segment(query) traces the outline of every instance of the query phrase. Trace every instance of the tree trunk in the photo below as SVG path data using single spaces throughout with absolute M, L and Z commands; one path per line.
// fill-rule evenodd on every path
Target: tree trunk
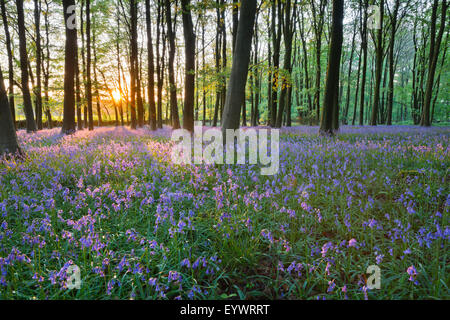
M 321 73 L 321 50 L 323 29 L 325 22 L 325 9 L 327 4 L 327 0 L 319 0 L 319 8 L 316 8 L 315 0 L 311 0 L 312 15 L 313 25 L 315 35 L 316 51 L 316 67 L 315 90 L 314 103 L 316 111 L 316 119 L 318 123 L 320 119 L 320 95 Z
M 145 0 L 146 14 L 147 41 L 148 49 L 148 85 L 149 107 L 149 123 L 151 130 L 156 130 L 157 126 L 156 120 L 155 99 L 155 94 L 154 89 L 155 85 L 154 76 L 155 71 L 154 62 L 153 44 L 152 40 L 151 19 L 150 4 L 150 0 Z
M 86 91 L 88 115 L 88 126 L 89 130 L 93 130 L 93 121 L 92 98 L 92 92 L 91 69 L 91 29 L 90 6 L 90 0 L 86 0 L 86 48 L 87 52 L 86 63 Z
M 163 37 L 162 41 L 162 56 L 161 58 L 160 50 L 161 28 L 162 28 L 164 34 L 164 25 L 163 20 L 164 22 L 163 8 L 162 1 L 158 0 L 157 24 L 156 46 L 156 50 L 157 58 L 156 56 L 157 64 L 157 118 L 158 128 L 163 128 L 162 119 L 162 92 L 164 80 L 164 58 L 165 54 L 166 42 Z
M 393 98 L 394 92 L 394 78 L 395 74 L 394 63 L 394 57 L 395 39 L 397 24 L 397 18 L 400 1 L 399 0 L 395 0 L 394 8 L 393 13 L 391 17 L 391 36 L 389 46 L 389 78 L 388 89 L 387 112 L 387 118 L 386 125 L 392 125 Z
M 49 101 L 49 89 L 50 67 L 50 35 L 49 31 L 50 25 L 49 16 L 47 13 L 44 17 L 45 25 L 46 42 L 45 44 L 46 50 L 45 59 L 45 65 L 43 66 L 44 84 L 44 96 L 45 106 L 47 121 L 47 125 L 50 130 L 52 127 L 52 120 Z M 49 1 L 45 0 L 46 6 L 46 12 L 50 11 L 49 10 Z
M 362 41 L 361 45 L 363 53 L 363 61 L 362 72 L 361 87 L 360 108 L 359 121 L 359 125 L 363 126 L 364 122 L 365 95 L 366 76 L 367 70 L 367 20 L 368 0 L 364 0 L 364 4 L 360 4 L 363 6 L 362 10 L 364 11 L 363 15 L 362 28 L 361 35 Z
M 254 102 L 254 115 L 252 119 L 251 125 L 256 127 L 259 123 L 259 102 L 261 93 L 260 90 L 260 81 L 261 83 L 260 75 L 258 67 L 258 47 L 259 43 L 258 34 L 258 17 L 259 13 L 257 12 L 255 20 L 254 41 L 254 79 L 254 89 L 253 89 L 255 93 Z
M 40 0 L 34 0 L 34 7 L 35 29 L 35 33 L 36 55 L 36 74 L 37 84 L 34 91 L 35 97 L 36 123 L 39 130 L 43 129 L 42 122 L 42 100 L 41 93 L 42 89 L 41 70 L 41 44 L 40 27 L 40 23 L 41 7 Z
M 375 44 L 376 50 L 376 57 L 375 76 L 375 80 L 374 97 L 370 125 L 375 126 L 377 125 L 377 119 L 379 110 L 380 98 L 380 93 L 381 81 L 383 65 L 383 32 L 384 0 L 380 0 L 380 27 L 377 33 L 377 40 Z
M 351 84 L 351 77 L 353 61 L 355 45 L 355 41 L 357 26 L 356 18 L 355 20 L 354 31 L 353 33 L 352 40 L 350 57 L 349 64 L 347 79 L 347 87 L 346 104 L 344 112 L 344 120 L 346 125 L 348 122 L 348 114 L 350 102 L 350 96 L 351 90 L 350 92 Z
M 203 74 L 202 79 L 203 102 L 203 114 L 202 125 L 205 126 L 206 124 L 206 109 L 207 105 L 206 96 L 206 79 L 205 74 Z M 202 19 L 202 68 L 204 72 L 206 70 L 205 51 L 205 19 Z
M 7 18 L 5 4 L 6 0 L 1 0 L 0 3 L 3 23 L 5 34 L 6 47 L 8 56 L 9 86 L 9 105 L 11 112 L 14 125 L 16 121 L 15 106 L 14 95 L 14 72 L 13 57 L 11 45 L 11 39 L 8 24 L 8 20 Z
M 304 79 L 308 105 L 308 109 L 311 114 L 313 110 L 313 106 L 310 91 L 309 93 L 310 85 L 309 79 L 308 64 L 308 54 L 306 41 L 304 23 L 303 8 L 302 8 L 299 26 L 300 26 L 300 34 L 302 46 L 303 54 Z
M 20 147 L 19 149 L 17 138 L 9 104 L 6 90 L 4 84 L 3 75 L 0 67 L 0 156 L 3 156 L 5 154 L 13 154 L 19 152 L 20 154 Z
M 92 44 L 93 50 L 94 59 L 93 63 L 94 81 L 95 92 L 94 92 L 96 99 L 96 104 L 97 116 L 98 126 L 101 127 L 102 125 L 102 120 L 101 105 L 99 91 L 99 84 L 97 74 L 97 59 L 96 34 L 95 17 L 94 15 L 93 22 Z
M 190 0 L 181 0 L 182 8 L 182 15 L 184 35 L 185 45 L 185 95 L 184 99 L 183 122 L 183 128 L 191 132 L 194 130 L 194 112 L 195 84 L 195 38 L 190 8 Z
M 430 34 L 431 38 L 429 58 L 428 74 L 426 86 L 425 97 L 421 121 L 421 125 L 426 127 L 431 126 L 430 117 L 430 109 L 431 101 L 433 90 L 434 80 L 436 68 L 442 37 L 445 29 L 446 17 L 446 13 L 448 5 L 446 0 L 443 0 L 442 3 L 441 23 L 437 38 L 435 34 L 437 16 L 437 12 L 439 1 L 435 0 L 433 5 L 431 23 L 431 29 Z
M 272 36 L 273 54 L 272 58 L 273 66 L 272 82 L 271 86 L 272 90 L 271 95 L 271 114 L 270 125 L 274 127 L 276 126 L 277 122 L 278 96 L 279 63 L 280 57 L 281 35 L 282 19 L 283 21 L 282 12 L 282 5 L 281 0 L 273 0 L 272 5 L 272 17 L 271 30 Z M 276 29 L 275 27 L 277 23 L 276 18 L 278 14 L 278 26 Z
M 63 4 L 65 25 L 66 32 L 65 53 L 64 89 L 64 103 L 63 108 L 64 112 L 63 119 L 62 132 L 65 134 L 71 134 L 76 131 L 75 124 L 75 93 L 74 89 L 75 69 L 77 50 L 77 33 L 75 21 L 74 19 L 75 28 L 70 23 L 71 16 L 75 11 L 68 10 L 75 7 L 75 0 L 63 0 Z
M 355 125 L 356 119 L 356 115 L 358 104 L 358 98 L 360 82 L 361 66 L 361 62 L 363 51 L 361 47 L 359 54 L 358 62 L 357 81 L 357 85 L 355 93 L 354 105 L 352 121 L 352 125 Z
M 234 52 L 238 26 L 239 16 L 239 4 L 238 0 L 233 0 L 232 15 L 232 50 L 234 54 Z
M 27 55 L 26 36 L 25 24 L 24 17 L 23 0 L 16 0 L 17 11 L 18 17 L 17 24 L 18 22 L 19 43 L 20 59 L 21 73 L 22 91 L 23 95 L 24 111 L 26 119 L 26 124 L 27 132 L 30 133 L 36 131 L 37 129 L 34 117 L 31 97 L 29 89 L 28 57 Z
M 136 61 L 137 61 L 138 50 L 137 45 L 137 5 L 136 0 L 130 0 L 130 45 L 131 49 L 130 58 L 130 102 L 131 124 L 131 129 L 137 129 L 136 104 L 136 85 L 137 71 L 136 69 L 137 65 Z
M 166 21 L 167 25 L 167 33 L 169 44 L 169 62 L 168 69 L 169 75 L 170 97 L 170 104 L 172 123 L 172 129 L 179 129 L 180 127 L 178 108 L 177 101 L 177 91 L 175 79 L 174 64 L 176 47 L 175 46 L 175 36 L 172 22 L 171 11 L 170 0 L 165 0 Z
M 333 123 L 339 115 L 337 107 L 338 102 L 339 76 L 340 63 L 343 37 L 343 20 L 344 4 L 343 0 L 333 0 L 332 26 L 331 33 L 330 49 L 325 88 L 324 104 L 321 123 L 320 132 L 323 135 L 333 135 Z
M 283 23 L 283 27 L 285 47 L 284 63 L 283 68 L 287 73 L 283 78 L 281 91 L 280 98 L 280 103 L 278 113 L 276 120 L 276 127 L 279 128 L 282 126 L 282 121 L 285 110 L 286 105 L 289 100 L 288 93 L 288 88 L 293 85 L 291 80 L 292 70 L 292 66 L 291 62 L 292 58 L 292 53 L 293 27 L 294 23 L 293 23 L 292 19 L 295 15 L 295 11 L 296 7 L 294 7 L 294 12 L 291 16 L 291 0 L 286 0 L 284 9 L 285 15 Z M 288 107 L 290 108 L 290 104 Z
M 83 128 L 82 109 L 81 111 L 82 103 L 81 93 L 80 74 L 79 62 L 78 51 L 78 45 L 77 43 L 76 53 L 77 51 L 76 58 L 76 67 L 75 65 L 76 71 L 76 85 L 75 83 L 76 89 L 76 104 L 77 124 L 78 130 L 82 130 Z
M 245 96 L 245 90 L 247 79 L 250 55 L 256 10 L 256 0 L 242 1 L 236 41 L 235 53 L 233 57 L 233 61 L 230 79 L 229 81 L 223 117 L 222 128 L 223 130 L 230 129 L 235 129 L 239 128 L 240 113 L 242 101 Z

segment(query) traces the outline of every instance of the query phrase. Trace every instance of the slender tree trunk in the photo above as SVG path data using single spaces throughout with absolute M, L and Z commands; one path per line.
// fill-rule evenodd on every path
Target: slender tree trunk
M 237 0 L 233 0 L 232 15 L 232 48 L 233 54 L 235 49 L 235 45 L 237 34 L 238 25 L 239 17 L 239 1 Z
M 179 129 L 180 127 L 178 108 L 177 101 L 177 91 L 175 79 L 174 64 L 176 47 L 175 46 L 175 34 L 173 29 L 174 25 L 172 23 L 171 11 L 170 0 L 165 0 L 166 18 L 167 28 L 167 32 L 169 43 L 169 62 L 168 69 L 169 75 L 170 97 L 170 104 L 172 123 L 172 129 Z
M 136 90 L 137 90 L 136 86 L 137 70 L 136 71 L 137 63 L 137 57 L 138 53 L 137 42 L 137 5 L 136 0 L 130 0 L 130 45 L 131 49 L 130 60 L 130 102 L 131 124 L 131 128 L 136 130 L 138 123 L 137 125 L 136 106 Z
M 93 64 L 94 82 L 95 92 L 94 92 L 96 99 L 96 104 L 97 116 L 98 126 L 100 127 L 103 125 L 101 109 L 101 104 L 99 90 L 99 84 L 97 76 L 97 53 L 96 38 L 96 34 L 95 17 L 94 15 L 93 22 L 93 26 L 94 26 L 92 34 L 92 46 L 94 58 Z
M 14 95 L 14 72 L 13 57 L 11 43 L 11 39 L 8 24 L 8 20 L 7 18 L 5 4 L 6 0 L 1 0 L 0 3 L 3 23 L 5 34 L 6 47 L 8 56 L 9 86 L 9 106 L 11 111 L 14 127 L 16 122 L 15 106 Z
M 206 68 L 205 49 L 205 21 L 206 20 L 202 19 L 202 49 L 202 67 L 204 74 L 203 72 L 202 81 L 203 101 L 203 116 L 202 125 L 205 126 L 206 124 L 206 110 L 207 106 L 206 95 L 206 79 L 205 72 Z
M 247 80 L 248 70 L 254 25 L 256 10 L 256 0 L 242 1 L 236 41 L 235 53 L 233 57 L 233 63 L 227 93 L 226 101 L 223 116 L 222 129 L 237 129 L 239 125 L 241 105 L 245 95 L 245 89 Z
M 63 134 L 71 134 L 76 131 L 75 122 L 75 97 L 74 84 L 76 68 L 77 42 L 77 32 L 74 17 L 73 23 L 75 26 L 71 25 L 71 16 L 75 11 L 75 0 L 63 0 L 64 16 L 66 33 L 65 54 L 64 88 L 64 112 L 62 130 Z M 73 8 L 73 11 L 69 10 Z
M 370 125 L 375 126 L 377 125 L 377 119 L 379 110 L 380 98 L 380 93 L 381 81 L 383 65 L 383 51 L 384 53 L 383 44 L 383 32 L 384 0 L 380 0 L 380 27 L 377 32 L 376 51 L 376 57 L 375 76 L 374 83 L 375 81 L 374 96 L 371 119 L 370 121 Z
M 282 16 L 282 5 L 281 0 L 273 0 L 272 5 L 272 20 L 271 27 L 273 51 L 273 55 L 272 59 L 273 65 L 272 86 L 271 84 L 272 89 L 271 96 L 272 94 L 271 103 L 271 115 L 270 126 L 275 127 L 277 123 L 278 96 L 278 87 L 279 71 L 279 67 L 281 39 L 281 30 L 283 17 Z M 276 18 L 278 15 L 278 24 Z
M 225 12 L 225 0 L 221 0 L 221 15 L 220 22 L 222 37 L 222 85 L 220 101 L 220 108 L 219 115 L 222 116 L 224 108 L 226 97 L 227 88 L 226 84 L 227 78 L 225 73 L 227 66 L 227 35 L 226 31 Z M 241 101 L 244 105 L 245 100 Z M 223 118 L 220 118 L 221 122 L 222 122 Z
M 137 111 L 138 127 L 143 127 L 145 120 L 144 104 L 142 95 L 141 84 L 141 76 L 142 68 L 140 64 L 142 60 L 137 53 L 135 61 L 136 67 L 135 65 L 136 81 L 136 95 Z M 137 37 L 136 40 L 137 42 Z M 139 51 L 138 49 L 137 52 Z
M 324 105 L 320 130 L 321 135 L 333 135 L 333 123 L 339 115 L 337 107 L 338 103 L 337 99 L 339 86 L 339 74 L 343 35 L 343 24 L 344 0 L 333 0 L 332 25 L 331 34 L 330 49 L 327 73 L 325 88 Z
M 363 13 L 362 32 L 361 36 L 362 38 L 362 43 L 361 43 L 363 54 L 363 61 L 362 72 L 361 87 L 360 108 L 359 121 L 359 125 L 363 126 L 364 122 L 364 118 L 365 96 L 366 75 L 367 71 L 367 19 L 368 1 L 364 0 L 363 8 L 361 9 L 365 12 Z
M 40 131 L 43 128 L 42 123 L 42 100 L 41 93 L 42 89 L 41 70 L 41 55 L 42 51 L 41 46 L 40 25 L 41 5 L 40 0 L 34 0 L 34 7 L 35 29 L 35 33 L 36 55 L 36 74 L 37 84 L 34 91 L 35 97 L 36 121 L 37 127 Z
M 7 93 L 5 88 L 3 76 L 1 68 L 0 69 L 0 156 L 8 154 L 20 153 L 20 147 L 19 149 L 16 133 L 8 100 Z
M 160 41 L 161 37 L 161 27 L 164 34 L 164 26 L 163 19 L 164 21 L 164 16 L 162 12 L 163 8 L 162 1 L 158 0 L 157 13 L 157 27 L 156 40 L 156 44 L 157 76 L 157 124 L 158 128 L 163 128 L 162 119 L 162 92 L 164 80 L 164 61 L 163 59 L 165 55 L 165 49 L 166 41 L 163 39 Z M 161 58 L 160 51 L 160 42 L 162 43 L 162 56 Z
M 255 20 L 254 41 L 254 89 L 253 89 L 255 93 L 254 102 L 254 115 L 252 119 L 251 125 L 253 126 L 257 126 L 259 121 L 259 102 L 261 93 L 260 90 L 260 81 L 261 83 L 260 76 L 258 66 L 258 48 L 259 43 L 258 34 L 258 18 L 259 14 L 257 11 Z
M 20 56 L 21 76 L 24 110 L 26 121 L 27 132 L 30 133 L 36 131 L 37 129 L 34 117 L 31 97 L 29 89 L 29 84 L 28 61 L 26 39 L 26 34 L 24 17 L 23 0 L 16 0 L 17 11 L 18 19 L 19 46 Z
M 356 19 L 355 21 L 354 30 L 352 40 L 351 50 L 349 64 L 347 79 L 347 87 L 346 104 L 344 112 L 344 120 L 346 125 L 348 122 L 348 114 L 350 102 L 350 96 L 351 90 L 350 92 L 351 84 L 351 77 L 353 61 L 355 45 L 355 41 L 357 26 Z
M 391 17 L 391 36 L 389 46 L 389 79 L 388 88 L 387 111 L 387 118 L 386 125 L 392 125 L 393 98 L 394 94 L 394 79 L 395 75 L 394 64 L 394 58 L 395 38 L 397 26 L 397 20 L 398 10 L 400 2 L 399 0 L 395 0 L 395 2 L 392 16 Z
M 447 45 L 444 45 L 444 51 L 442 55 L 442 57 L 439 74 L 435 84 L 436 90 L 436 92 L 433 101 L 431 113 L 431 117 L 430 122 L 432 123 L 434 118 L 434 114 L 436 102 L 439 95 L 440 83 L 441 79 L 441 75 L 444 65 L 446 61 L 446 55 L 448 47 Z M 447 44 L 448 33 L 447 32 L 447 37 L 444 43 Z
M 76 106 L 77 122 L 78 130 L 83 130 L 82 108 L 81 88 L 80 79 L 79 57 L 78 56 L 78 43 L 77 46 L 76 53 L 77 51 L 76 60 L 76 67 L 75 65 L 76 71 Z
M 445 0 L 442 1 L 441 10 L 442 10 L 441 17 L 441 23 L 439 31 L 437 37 L 436 37 L 435 33 L 437 16 L 437 12 L 439 1 L 435 0 L 433 5 L 431 21 L 431 32 L 430 30 L 431 38 L 429 58 L 428 74 L 426 86 L 424 105 L 422 115 L 421 121 L 421 125 L 426 127 L 431 126 L 430 115 L 430 108 L 433 90 L 434 80 L 437 62 L 441 43 L 443 34 L 445 29 L 446 17 L 446 13 L 448 6 L 447 1 Z
M 85 1 L 81 0 L 80 17 L 80 28 L 82 47 L 81 45 L 82 67 L 82 72 L 83 82 L 84 92 L 83 96 L 84 100 L 83 107 L 83 124 L 84 128 L 88 128 L 88 109 L 86 101 L 87 101 L 87 90 L 86 67 L 86 63 L 85 46 L 85 42 L 84 19 L 84 5 Z
M 310 92 L 310 84 L 309 80 L 308 63 L 308 54 L 305 34 L 304 21 L 303 11 L 304 9 L 302 7 L 301 11 L 301 15 L 299 24 L 300 28 L 300 34 L 302 46 L 303 54 L 303 58 L 304 76 L 305 88 L 307 92 L 306 95 L 307 95 L 308 109 L 311 114 L 313 111 L 313 105 Z
M 280 103 L 278 113 L 276 120 L 276 127 L 279 128 L 282 126 L 282 121 L 285 110 L 286 105 L 289 100 L 288 93 L 288 88 L 292 85 L 291 81 L 292 67 L 292 53 L 293 27 L 294 24 L 291 18 L 295 16 L 295 10 L 292 15 L 291 8 L 291 0 L 286 0 L 285 5 L 284 11 L 285 15 L 283 23 L 283 27 L 285 47 L 285 52 L 283 69 L 287 72 L 287 76 L 283 77 L 282 86 L 280 97 Z M 288 107 L 290 108 L 290 104 Z
M 358 98 L 360 82 L 361 64 L 362 57 L 363 51 L 361 47 L 359 54 L 358 62 L 357 81 L 357 85 L 355 93 L 354 106 L 353 112 L 352 125 L 355 125 L 356 119 L 356 115 L 358 104 Z
M 46 49 L 45 59 L 45 63 L 43 67 L 44 83 L 44 96 L 45 106 L 47 121 L 47 125 L 50 130 L 52 127 L 52 120 L 50 108 L 49 93 L 50 66 L 50 34 L 49 29 L 50 27 L 49 14 L 44 15 L 46 41 L 45 45 Z M 45 0 L 46 6 L 46 12 L 49 12 L 49 0 Z
M 90 0 L 86 0 L 86 48 L 87 52 L 86 63 L 86 94 L 87 98 L 88 120 L 88 126 L 89 130 L 94 130 L 93 121 L 92 98 L 92 92 L 91 69 L 91 28 L 90 5 Z
M 315 0 L 311 0 L 312 15 L 313 25 L 315 35 L 316 53 L 316 67 L 315 90 L 314 103 L 316 111 L 316 119 L 318 123 L 320 119 L 320 95 L 321 73 L 321 50 L 323 29 L 325 21 L 325 10 L 327 2 L 326 0 L 319 0 L 319 8 L 316 7 Z
M 213 122 L 213 127 L 217 126 L 219 112 L 221 100 L 221 94 L 223 87 L 221 81 L 224 79 L 220 76 L 221 68 L 221 63 L 220 65 L 221 57 L 221 46 L 222 42 L 221 39 L 222 35 L 221 28 L 221 21 L 220 23 L 221 15 L 220 8 L 221 4 L 221 0 L 216 0 L 216 10 L 217 24 L 216 28 L 215 51 L 215 64 L 217 77 L 216 94 Z
M 148 49 L 148 85 L 149 107 L 149 123 L 151 130 L 156 130 L 157 126 L 156 120 L 155 95 L 154 89 L 155 85 L 154 76 L 155 71 L 154 62 L 154 57 L 152 36 L 151 23 L 150 0 L 145 0 L 146 14 L 147 41 Z
M 183 128 L 191 132 L 194 130 L 194 111 L 195 85 L 195 35 L 193 30 L 193 26 L 190 8 L 190 0 L 181 0 L 183 25 L 185 45 L 185 89 L 183 120 Z

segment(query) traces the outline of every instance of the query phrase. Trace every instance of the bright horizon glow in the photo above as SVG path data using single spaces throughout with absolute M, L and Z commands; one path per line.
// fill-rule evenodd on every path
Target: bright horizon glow
M 119 102 L 122 98 L 121 94 L 119 90 L 116 89 L 112 91 L 112 95 L 115 102 Z

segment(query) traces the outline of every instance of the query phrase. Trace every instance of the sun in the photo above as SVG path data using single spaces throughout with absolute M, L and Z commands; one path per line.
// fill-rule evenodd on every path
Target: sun
M 121 100 L 121 95 L 120 91 L 116 89 L 117 90 L 112 91 L 112 95 L 115 102 L 117 102 Z

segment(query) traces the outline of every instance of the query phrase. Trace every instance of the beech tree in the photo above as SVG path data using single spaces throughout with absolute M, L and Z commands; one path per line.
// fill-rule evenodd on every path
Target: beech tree
M 62 132 L 65 134 L 71 134 L 76 131 L 75 122 L 75 93 L 74 89 L 77 58 L 77 34 L 75 14 L 75 0 L 63 0 L 64 19 L 66 32 L 65 53 L 64 84 L 64 101 L 63 112 L 64 110 L 63 119 Z
M 174 25 L 172 21 L 171 7 L 170 0 L 165 0 L 165 8 L 167 29 L 167 33 L 169 45 L 169 58 L 168 67 L 169 79 L 170 101 L 170 105 L 172 128 L 175 129 L 179 129 L 180 127 L 178 107 L 177 98 L 177 88 L 175 80 L 175 76 L 174 65 L 176 49 L 175 44 L 175 38 Z
M 333 135 L 336 128 L 332 127 L 335 120 L 339 115 L 338 101 L 337 97 L 339 89 L 339 72 L 342 46 L 343 36 L 343 21 L 344 5 L 343 0 L 333 0 L 332 23 L 331 33 L 330 48 L 326 80 L 325 88 L 324 103 L 320 132 L 323 135 Z
M 6 13 L 6 8 L 5 4 L 6 0 L 1 0 L 0 3 L 3 25 L 5 33 L 5 39 L 8 58 L 8 71 L 9 79 L 8 77 L 9 87 L 9 104 L 14 124 L 16 120 L 15 108 L 14 93 L 14 72 L 13 57 L 11 43 L 11 38 L 9 30 L 8 21 Z
M 183 0 L 181 1 L 183 13 L 182 14 L 185 45 L 185 84 L 184 88 L 185 92 L 184 99 L 183 122 L 183 128 L 193 133 L 194 127 L 194 113 L 195 83 L 195 37 L 193 29 L 192 16 L 191 18 L 190 0 Z
M 382 65 L 384 56 L 383 37 L 384 5 L 384 0 L 380 0 L 380 6 L 379 4 L 380 12 L 380 22 L 379 20 L 380 25 L 377 31 L 377 37 L 375 42 L 376 56 L 375 79 L 374 97 L 373 102 L 371 119 L 370 124 L 374 126 L 377 125 L 377 118 L 379 109 L 380 99 L 380 90 L 382 71 Z
M 155 97 L 155 93 L 154 86 L 155 88 L 154 75 L 155 71 L 154 62 L 154 56 L 152 39 L 151 18 L 150 4 L 150 0 L 145 0 L 145 6 L 147 37 L 148 62 L 148 87 L 149 109 L 149 124 L 152 130 L 156 130 L 157 126 L 156 119 Z
M 94 126 L 93 125 L 93 121 L 92 98 L 92 91 L 91 68 L 91 13 L 90 0 L 86 0 L 86 52 L 87 50 L 86 57 L 86 92 L 87 102 L 88 122 L 88 126 L 89 130 L 93 130 Z
M 239 128 L 240 112 L 242 102 L 244 98 L 246 82 L 247 82 L 248 68 L 250 60 L 250 53 L 254 28 L 254 23 L 256 12 L 256 0 L 249 0 L 245 1 L 242 1 L 240 13 L 235 48 L 235 53 L 233 57 L 233 61 L 224 110 L 223 115 L 222 130 Z
M 445 28 L 446 20 L 446 16 L 448 5 L 447 1 L 443 0 L 441 6 L 441 12 L 440 27 L 437 36 L 435 35 L 436 30 L 437 10 L 438 12 L 439 0 L 434 0 L 432 11 L 431 21 L 430 38 L 431 36 L 430 43 L 429 59 L 428 68 L 428 75 L 426 85 L 425 97 L 421 121 L 421 126 L 431 126 L 430 117 L 430 110 L 432 93 L 434 88 L 434 80 L 439 52 L 442 39 Z
M 24 17 L 23 0 L 16 0 L 17 13 L 18 19 L 19 46 L 20 56 L 21 80 L 21 86 L 23 98 L 24 110 L 25 115 L 26 119 L 26 128 L 28 133 L 33 132 L 37 130 L 33 110 L 31 96 L 29 88 L 29 75 L 28 66 L 29 66 L 27 49 L 26 36 L 25 24 Z
M 15 128 L 13 121 L 7 94 L 4 83 L 3 76 L 1 68 L 0 69 L 0 156 L 7 154 L 13 154 L 19 152 L 20 154 L 20 149 L 18 143 Z

